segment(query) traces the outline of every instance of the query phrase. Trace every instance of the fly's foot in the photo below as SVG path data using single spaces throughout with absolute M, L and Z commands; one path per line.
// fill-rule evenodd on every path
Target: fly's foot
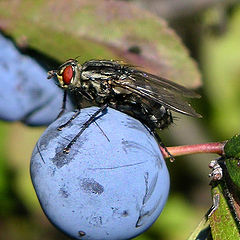
M 62 130 L 65 126 L 65 124 L 60 126 L 56 129 L 59 131 L 63 131 Z
M 70 151 L 71 150 L 67 147 L 65 147 L 63 151 L 64 154 L 68 154 Z

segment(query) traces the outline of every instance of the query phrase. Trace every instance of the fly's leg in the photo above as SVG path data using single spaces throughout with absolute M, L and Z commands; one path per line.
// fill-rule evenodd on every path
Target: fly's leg
M 165 151 L 168 155 L 170 159 L 171 162 L 174 162 L 175 160 L 175 159 L 172 155 L 168 150 L 164 143 L 162 141 L 157 132 L 157 130 L 153 131 L 156 133 L 154 134 L 159 144 Z
M 77 105 L 77 109 L 73 112 L 75 112 L 73 116 L 65 123 L 59 126 L 59 127 L 56 129 L 60 131 L 71 123 L 80 113 L 81 106 L 80 101 Z M 66 104 L 67 91 L 64 91 L 64 97 L 63 101 L 62 110 L 59 115 L 63 113 L 62 112 L 66 111 L 65 110 Z
M 66 89 L 64 92 L 62 104 L 61 110 L 57 117 L 57 119 L 61 117 L 65 111 L 66 107 L 67 93 Z
M 175 160 L 175 159 L 172 155 L 168 150 L 164 143 L 163 142 L 159 142 L 160 145 L 165 151 L 168 155 L 169 156 L 170 162 L 174 162 Z
M 83 125 L 80 131 L 79 132 L 71 141 L 64 149 L 63 152 L 65 153 L 69 153 L 70 149 L 72 146 L 77 140 L 88 126 L 93 122 L 95 118 L 99 113 L 104 111 L 108 106 L 108 104 L 103 105 L 101 108 L 99 108 L 94 114 L 93 113 L 90 117 Z
M 76 109 L 78 110 L 75 110 L 75 112 L 73 116 L 65 123 L 59 126 L 59 127 L 56 129 L 60 131 L 68 125 L 80 114 L 81 110 L 80 109 Z

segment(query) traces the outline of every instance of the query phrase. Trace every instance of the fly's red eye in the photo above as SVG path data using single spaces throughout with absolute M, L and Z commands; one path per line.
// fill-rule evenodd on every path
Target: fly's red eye
M 64 70 L 62 74 L 63 82 L 67 85 L 69 85 L 73 76 L 73 71 L 72 66 L 67 66 Z

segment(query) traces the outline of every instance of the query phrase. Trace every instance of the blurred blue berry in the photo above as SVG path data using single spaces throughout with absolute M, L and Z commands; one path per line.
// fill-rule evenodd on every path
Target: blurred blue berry
M 0 35 L 0 67 L 1 77 L 0 100 L 0 119 L 7 121 L 21 121 L 29 125 L 48 125 L 55 120 L 61 109 L 63 93 L 61 89 L 57 87 L 53 80 L 47 80 L 47 73 L 36 61 L 29 57 L 20 53 L 11 41 Z M 67 102 L 67 109 L 72 109 L 71 103 Z

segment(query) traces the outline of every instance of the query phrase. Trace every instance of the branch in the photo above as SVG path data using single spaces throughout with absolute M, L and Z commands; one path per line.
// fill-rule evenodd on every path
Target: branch
M 226 142 L 216 142 L 212 143 L 208 143 L 191 145 L 187 145 L 172 147 L 167 147 L 167 149 L 173 157 L 178 156 L 193 154 L 200 153 L 213 153 L 221 155 L 224 155 L 224 147 Z M 169 158 L 169 153 L 168 155 L 164 149 L 165 148 L 160 147 L 161 150 L 164 157 L 165 158 Z

